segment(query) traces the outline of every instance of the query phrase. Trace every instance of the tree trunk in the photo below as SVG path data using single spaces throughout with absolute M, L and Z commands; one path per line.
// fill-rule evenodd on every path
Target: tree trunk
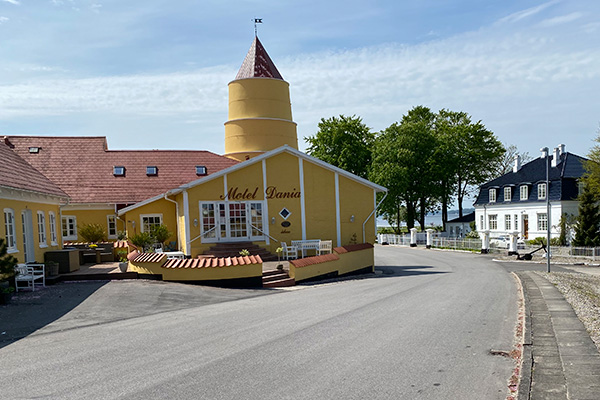
M 422 233 L 425 229 L 425 219 L 427 210 L 426 209 L 426 200 L 423 196 L 420 200 L 420 209 L 419 222 L 421 227 L 421 231 Z
M 414 226 L 415 216 L 415 208 L 413 202 L 408 201 L 406 202 L 407 212 L 407 219 L 406 224 L 407 222 L 407 227 L 410 231 Z

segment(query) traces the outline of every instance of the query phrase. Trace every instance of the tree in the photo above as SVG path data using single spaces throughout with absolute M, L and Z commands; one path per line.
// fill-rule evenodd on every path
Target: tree
M 164 246 L 164 242 L 171 237 L 172 233 L 168 230 L 167 226 L 163 224 L 161 224 L 153 227 L 151 231 L 151 235 L 154 240 L 158 243 Z
M 595 247 L 600 245 L 600 209 L 590 185 L 586 184 L 585 183 L 583 192 L 580 197 L 579 209 L 579 213 L 575 227 L 575 237 L 572 243 L 576 246 Z
M 593 146 L 588 155 L 588 160 L 584 161 L 584 165 L 586 172 L 585 176 L 583 180 L 585 184 L 592 193 L 596 199 L 600 199 L 600 131 L 599 129 L 598 135 L 595 139 L 596 142 L 599 143 Z
M 494 175 L 494 166 L 506 151 L 501 143 L 491 131 L 487 130 L 481 121 L 473 123 L 468 113 L 445 110 L 440 110 L 438 116 L 437 131 L 452 151 L 447 157 L 448 168 L 453 172 L 456 186 L 456 194 L 459 210 L 459 216 L 463 217 L 463 209 L 462 204 L 465 197 L 473 188 L 489 180 Z
M 307 149 L 307 153 L 312 156 L 366 179 L 372 158 L 372 147 L 375 136 L 363 122 L 361 118 L 356 116 L 348 117 L 341 115 L 338 117 L 332 117 L 328 119 L 322 118 L 318 126 L 319 130 L 315 136 L 306 137 L 305 140 L 310 144 Z
M 394 123 L 379 134 L 376 139 L 373 148 L 373 161 L 370 175 L 370 179 L 379 184 L 388 188 L 388 195 L 382 206 L 381 211 L 383 215 L 397 215 L 396 222 L 399 230 L 401 212 L 406 209 L 406 222 L 409 229 L 414 227 L 414 222 L 417 217 L 422 221 L 421 226 L 424 230 L 424 214 L 433 201 L 437 189 L 433 158 L 437 142 L 433 129 L 433 115 L 429 109 L 420 105 L 410 111 L 403 118 L 401 123 Z
M 90 243 L 103 242 L 106 238 L 106 232 L 104 228 L 101 224 L 89 223 L 82 226 L 78 228 L 78 232 L 85 241 Z
M 521 164 L 524 164 L 532 160 L 532 158 L 528 152 L 519 153 L 517 147 L 514 145 L 508 145 L 504 144 L 505 151 L 501 158 L 499 158 L 497 162 L 494 166 L 494 172 L 491 178 L 493 179 L 499 177 L 513 171 L 514 161 L 516 156 L 520 156 Z

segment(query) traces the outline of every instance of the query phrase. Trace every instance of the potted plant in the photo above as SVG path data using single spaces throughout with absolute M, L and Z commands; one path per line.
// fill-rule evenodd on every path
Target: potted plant
M 283 268 L 283 264 L 281 264 L 281 253 L 283 252 L 283 248 L 282 247 L 278 247 L 276 250 L 276 251 L 278 258 L 278 262 L 277 269 L 282 270 Z
M 0 304 L 9 304 L 14 292 L 15 292 L 15 288 L 10 286 L 6 286 L 8 287 L 0 287 Z
M 125 257 L 120 257 L 119 262 L 119 267 L 121 272 L 123 273 L 127 272 L 128 266 L 128 259 Z
M 59 263 L 52 261 L 48 261 L 45 263 L 46 269 L 46 273 L 48 277 L 55 276 L 59 275 Z

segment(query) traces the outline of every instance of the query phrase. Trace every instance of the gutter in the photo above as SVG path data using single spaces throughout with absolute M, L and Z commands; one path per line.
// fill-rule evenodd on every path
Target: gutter
M 365 243 L 365 226 L 368 221 L 373 215 L 388 195 L 388 193 L 386 190 L 385 194 L 378 204 L 375 207 L 369 215 L 365 220 L 362 225 L 363 243 Z
M 176 220 L 177 234 L 178 244 L 178 248 L 181 249 L 180 243 L 181 245 L 181 240 L 179 236 L 179 209 L 178 202 L 175 201 L 167 197 L 167 196 L 169 192 L 165 192 L 164 197 L 165 200 L 171 202 L 175 204 L 176 208 Z

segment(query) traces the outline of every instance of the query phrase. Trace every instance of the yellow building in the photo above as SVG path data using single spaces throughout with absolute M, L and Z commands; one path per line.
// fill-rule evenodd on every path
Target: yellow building
M 62 240 L 60 231 L 61 203 L 66 203 L 68 196 L 56 185 L 15 153 L 10 146 L 10 142 L 4 140 L 0 144 L 0 209 L 3 213 L 3 232 L 9 254 L 15 257 L 20 263 L 31 262 L 43 262 L 45 251 L 60 249 Z

